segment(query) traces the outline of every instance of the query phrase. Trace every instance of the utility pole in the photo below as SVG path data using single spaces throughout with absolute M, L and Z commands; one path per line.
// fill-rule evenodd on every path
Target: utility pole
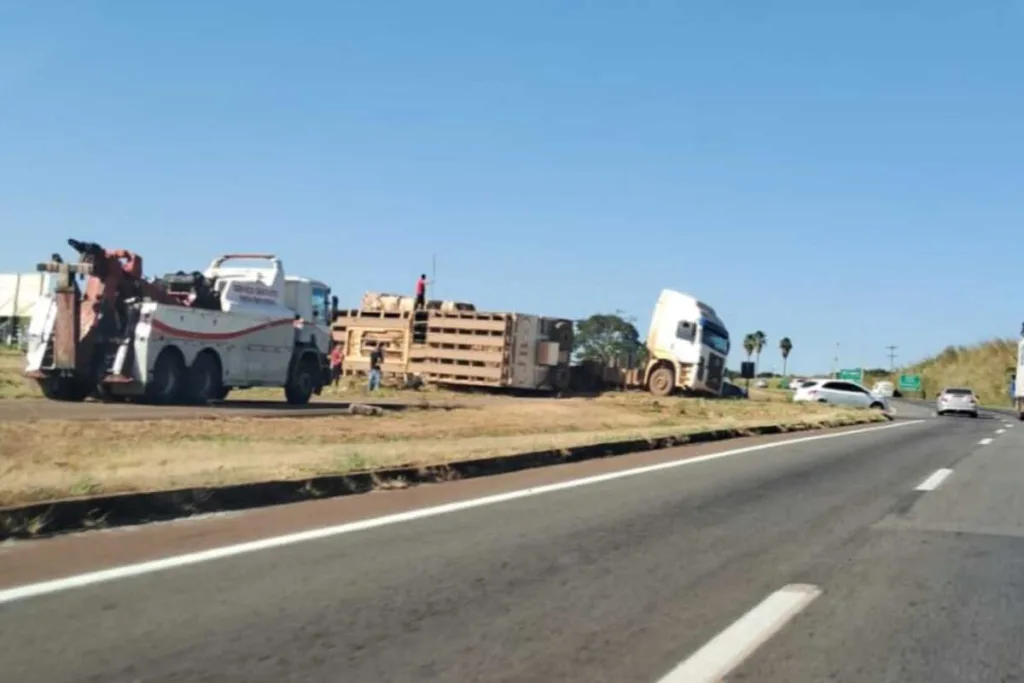
M 835 354 L 833 358 L 832 375 L 834 378 L 838 370 L 840 343 L 836 341 L 835 348 Z
M 894 373 L 895 367 L 895 358 L 897 354 L 895 352 L 898 346 L 894 345 L 890 345 L 884 348 L 888 349 L 888 353 L 890 361 L 890 371 Z

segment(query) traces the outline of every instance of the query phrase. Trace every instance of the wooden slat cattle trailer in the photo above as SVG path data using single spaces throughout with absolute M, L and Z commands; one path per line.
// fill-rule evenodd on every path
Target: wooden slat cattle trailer
M 458 385 L 561 392 L 569 387 L 573 328 L 571 320 L 516 313 L 501 313 L 472 310 L 472 306 L 443 302 L 430 302 L 427 310 L 411 311 L 402 297 L 395 297 L 398 301 L 375 310 L 357 309 L 337 311 L 332 326 L 332 340 L 343 349 L 343 375 L 365 375 L 369 368 L 369 356 L 374 349 L 383 344 L 385 357 L 382 372 L 386 377 L 404 379 L 419 377 L 422 381 L 440 385 Z

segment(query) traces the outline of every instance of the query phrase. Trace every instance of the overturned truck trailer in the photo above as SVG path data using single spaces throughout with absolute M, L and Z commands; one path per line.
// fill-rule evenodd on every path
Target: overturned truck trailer
M 368 293 L 363 299 L 361 308 L 337 311 L 332 324 L 332 341 L 343 349 L 343 375 L 362 375 L 368 372 L 370 353 L 383 345 L 384 357 L 382 372 L 386 377 L 408 379 L 416 377 L 425 382 L 441 385 L 455 385 L 558 392 L 569 389 L 573 326 L 571 320 L 516 313 L 479 312 L 472 304 L 450 301 L 429 301 L 425 310 L 413 310 L 413 298 L 404 296 Z

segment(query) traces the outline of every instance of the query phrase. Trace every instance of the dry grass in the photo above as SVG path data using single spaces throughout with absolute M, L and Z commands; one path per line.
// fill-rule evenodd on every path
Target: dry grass
M 0 422 L 0 506 L 81 495 L 309 477 L 403 465 L 418 466 L 632 438 L 666 436 L 717 428 L 748 428 L 764 424 L 823 425 L 884 418 L 862 411 L 773 400 L 709 401 L 694 399 L 654 399 L 644 394 L 616 394 L 593 399 L 519 399 L 448 411 L 415 410 L 376 417 L 345 416 L 292 419 L 223 418 L 187 421 L 68 421 Z
M 0 399 L 40 398 L 41 394 L 34 382 L 29 381 L 21 375 L 24 364 L 24 357 L 20 351 L 6 347 L 0 347 Z

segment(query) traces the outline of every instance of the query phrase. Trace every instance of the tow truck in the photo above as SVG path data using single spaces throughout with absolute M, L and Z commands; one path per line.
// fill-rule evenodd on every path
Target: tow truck
M 98 244 L 69 239 L 68 243 L 79 255 L 78 262 L 67 263 L 57 254 L 36 268 L 55 279 L 53 292 L 40 298 L 31 314 L 24 375 L 36 381 L 48 400 L 81 401 L 91 397 L 104 401 L 131 401 L 161 404 L 203 404 L 224 399 L 233 388 L 282 387 L 288 404 L 305 405 L 329 383 L 329 323 L 338 303 L 324 283 L 309 278 L 286 276 L 281 260 L 272 254 L 227 254 L 214 258 L 205 272 L 179 272 L 151 281 L 143 276 L 141 256 L 128 250 L 107 250 Z M 260 262 L 256 267 L 235 266 L 232 261 Z

